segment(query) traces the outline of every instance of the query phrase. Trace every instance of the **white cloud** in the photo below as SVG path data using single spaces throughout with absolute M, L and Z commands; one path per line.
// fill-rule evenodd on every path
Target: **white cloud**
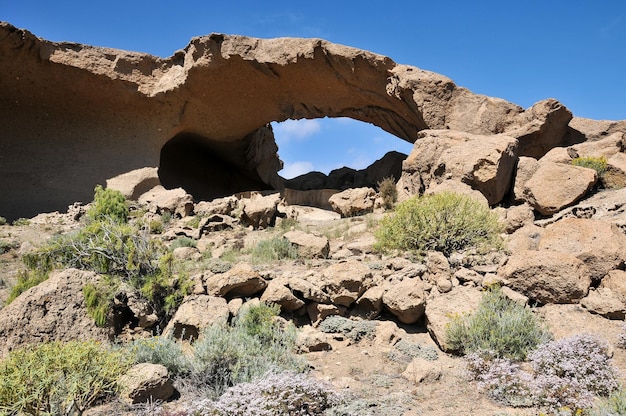
M 286 179 L 291 179 L 300 175 L 306 173 L 310 172 L 314 170 L 313 163 L 306 161 L 299 161 L 292 163 L 287 163 L 284 167 L 279 173 L 279 174 Z
M 285 143 L 292 140 L 302 140 L 321 131 L 321 125 L 318 120 L 312 119 L 292 120 L 290 119 L 283 122 L 274 124 L 273 126 L 274 134 L 278 142 L 282 142 Z

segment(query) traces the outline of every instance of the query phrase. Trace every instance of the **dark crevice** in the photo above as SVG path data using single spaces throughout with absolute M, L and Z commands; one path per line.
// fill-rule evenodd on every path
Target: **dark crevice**
M 195 201 L 209 200 L 251 190 L 267 190 L 272 188 L 262 181 L 257 173 L 248 166 L 248 162 L 245 158 L 248 143 L 244 140 L 229 142 L 217 142 L 201 136 L 189 133 L 181 133 L 173 138 L 164 145 L 161 151 L 159 170 L 159 177 L 162 184 L 166 189 L 171 189 L 181 187 L 194 197 Z

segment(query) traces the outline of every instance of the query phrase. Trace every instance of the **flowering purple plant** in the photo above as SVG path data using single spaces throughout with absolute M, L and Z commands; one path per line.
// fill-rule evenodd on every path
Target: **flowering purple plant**
M 470 379 L 477 382 L 478 387 L 498 402 L 513 406 L 540 406 L 551 412 L 558 412 L 565 409 L 571 412 L 588 409 L 593 405 L 595 396 L 607 396 L 618 389 L 619 374 L 611 362 L 608 352 L 608 344 L 594 336 L 583 334 L 543 344 L 529 355 L 529 370 L 524 370 L 521 365 L 508 359 L 498 358 L 494 351 L 479 351 L 466 356 L 466 373 Z

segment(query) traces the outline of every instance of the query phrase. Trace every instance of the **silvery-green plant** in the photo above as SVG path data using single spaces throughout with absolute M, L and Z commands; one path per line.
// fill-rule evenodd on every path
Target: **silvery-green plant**
M 324 411 L 340 403 L 341 399 L 331 386 L 315 379 L 308 375 L 291 371 L 277 373 L 271 372 L 253 381 L 236 385 L 227 389 L 221 397 L 215 401 L 205 400 L 197 403 L 190 409 L 192 414 L 199 416 L 274 416 L 278 415 L 293 416 L 323 416 Z

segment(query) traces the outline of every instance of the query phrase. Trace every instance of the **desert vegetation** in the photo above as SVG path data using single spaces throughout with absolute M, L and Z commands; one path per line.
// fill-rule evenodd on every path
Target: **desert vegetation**
M 519 407 L 537 406 L 550 414 L 561 414 L 575 415 L 589 412 L 598 398 L 604 398 L 606 402 L 618 406 L 621 395 L 618 371 L 610 359 L 608 344 L 597 337 L 586 334 L 581 334 L 558 340 L 551 340 L 551 335 L 540 320 L 534 316 L 533 311 L 509 299 L 496 287 L 485 292 L 479 308 L 471 315 L 457 317 L 448 325 L 447 334 L 451 346 L 466 356 L 466 371 L 468 378 L 493 399 L 508 406 Z
M 440 194 L 417 196 L 400 203 L 392 214 L 384 218 L 376 234 L 378 241 L 378 247 L 383 250 L 396 249 L 424 254 L 428 251 L 439 251 L 448 256 L 454 252 L 472 248 L 483 250 L 495 249 L 501 246 L 501 241 L 499 235 L 501 228 L 498 218 L 490 209 L 474 199 L 460 194 L 445 192 Z
M 380 182 L 380 192 L 386 192 L 385 215 L 350 218 L 316 227 L 287 218 L 268 230 L 250 232 L 240 226 L 230 232 L 231 239 L 201 245 L 198 238 L 169 232 L 179 223 L 199 234 L 203 217 L 197 215 L 183 221 L 166 211 L 150 216 L 147 209 L 134 207 L 118 192 L 98 187 L 79 226 L 58 235 L 22 256 L 23 266 L 11 288 L 9 303 L 34 286 L 44 282 L 53 270 L 72 268 L 97 272 L 102 279 L 85 284 L 82 290 L 86 311 L 100 328 L 109 326 L 121 288 L 129 288 L 159 314 L 158 324 L 139 335 L 109 346 L 89 341 L 43 342 L 14 350 L 0 362 L 0 411 L 9 414 L 80 414 L 96 403 L 110 402 L 117 411 L 148 415 L 360 415 L 403 414 L 411 410 L 414 397 L 392 394 L 375 400 L 381 390 L 400 384 L 402 377 L 385 373 L 369 373 L 365 390 L 343 390 L 318 378 L 307 362 L 300 338 L 302 316 L 277 303 L 242 300 L 231 315 L 195 333 L 173 335 L 162 331 L 186 297 L 212 277 L 220 277 L 242 263 L 250 264 L 249 270 L 271 281 L 279 270 L 298 265 L 303 276 L 331 258 L 309 259 L 283 236 L 289 231 L 297 230 L 334 241 L 348 240 L 368 233 L 376 238 L 374 254 L 367 258 L 367 273 L 386 277 L 394 284 L 425 273 L 427 253 L 437 252 L 469 261 L 503 251 L 501 219 L 486 206 L 466 196 L 450 193 L 415 197 L 396 205 L 389 184 Z M 555 340 L 535 309 L 522 302 L 511 300 L 499 285 L 484 285 L 479 306 L 471 312 L 452 315 L 444 335 L 451 353 L 447 359 L 462 360 L 470 386 L 504 408 L 535 409 L 546 414 L 571 415 L 625 414 L 626 401 L 608 344 L 596 336 L 582 334 Z M 121 377 L 132 365 L 147 363 L 163 365 L 183 401 L 130 404 L 121 401 Z M 314 329 L 337 343 L 364 349 L 380 343 L 379 321 L 348 314 L 345 307 L 320 318 Z M 401 337 L 393 340 L 379 357 L 388 369 L 406 368 L 418 361 L 436 367 L 447 356 L 432 345 Z M 369 312 L 384 321 L 395 318 L 387 311 Z M 358 378 L 366 374 L 354 363 L 348 372 Z M 303 286 L 292 291 L 301 298 L 310 287 Z M 16 251 L 14 244 L 7 243 L 6 252 Z M 407 275 L 394 274 L 406 269 L 393 263 L 406 265 Z M 186 250 L 196 255 L 180 257 Z M 309 294 L 323 299 L 321 293 Z

